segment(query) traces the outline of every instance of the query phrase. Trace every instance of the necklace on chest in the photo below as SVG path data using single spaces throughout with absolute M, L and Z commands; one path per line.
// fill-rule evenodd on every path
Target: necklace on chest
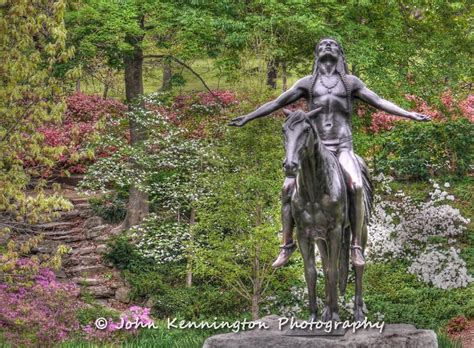
M 328 93 L 330 94 L 332 93 L 332 89 L 336 87 L 336 86 L 339 82 L 339 78 L 338 80 L 337 76 L 334 83 L 332 78 L 331 80 L 330 78 L 326 80 L 327 83 L 324 82 L 324 78 L 321 74 L 319 79 L 322 85 L 322 86 L 326 88 Z

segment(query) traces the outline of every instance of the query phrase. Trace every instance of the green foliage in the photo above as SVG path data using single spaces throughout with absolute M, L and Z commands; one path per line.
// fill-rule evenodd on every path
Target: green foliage
M 200 284 L 189 288 L 177 287 L 168 289 L 164 294 L 160 295 L 153 294 L 152 298 L 154 303 L 153 308 L 160 317 L 180 317 L 188 320 L 202 318 L 207 318 L 229 316 L 233 316 L 245 310 L 245 304 L 240 301 L 238 294 L 225 287 L 219 288 L 216 284 L 208 285 L 202 285 Z
M 95 303 L 94 305 L 90 305 L 82 307 L 76 313 L 76 317 L 79 321 L 81 325 L 87 325 L 94 322 L 96 319 L 101 317 L 113 319 L 114 321 L 120 319 L 120 313 L 107 307 L 104 307 Z
M 9 1 L 3 2 L 0 11 L 1 50 L 0 57 L 1 64 L 0 71 L 0 154 L 0 209 L 7 217 L 4 221 L 12 220 L 34 222 L 48 219 L 55 210 L 71 208 L 70 204 L 55 193 L 47 198 L 43 191 L 45 182 L 40 180 L 30 185 L 38 191 L 36 195 L 28 195 L 24 192 L 31 181 L 31 177 L 39 174 L 42 169 L 53 166 L 61 153 L 62 149 L 44 145 L 44 136 L 37 130 L 46 122 L 59 122 L 65 109 L 64 96 L 65 81 L 56 75 L 55 70 L 56 65 L 67 60 L 73 56 L 75 50 L 66 47 L 66 34 L 63 19 L 66 1 L 46 2 L 35 0 L 26 2 Z M 36 167 L 25 170 L 24 163 L 36 162 Z
M 108 261 L 113 263 L 116 267 L 123 270 L 128 269 L 133 269 L 136 267 L 140 268 L 140 266 L 144 263 L 143 258 L 141 258 L 135 246 L 131 244 L 125 236 L 120 236 L 108 242 L 108 252 L 104 255 L 104 259 Z
M 438 329 L 446 325 L 449 319 L 461 315 L 471 318 L 473 311 L 474 286 L 471 285 L 463 289 L 442 290 L 428 286 L 417 280 L 415 276 L 407 273 L 404 265 L 395 262 L 388 264 L 369 264 L 364 275 L 365 300 L 367 307 L 371 313 L 379 312 L 384 314 L 384 320 L 388 323 L 410 323 L 420 328 Z
M 437 335 L 438 343 L 438 347 L 441 348 L 463 348 L 462 342 L 459 340 L 454 340 L 454 341 L 449 338 L 449 336 L 443 333 L 438 333 Z
M 391 174 L 398 178 L 411 179 L 426 179 L 435 175 L 455 175 L 461 177 L 466 175 L 471 168 L 474 144 L 474 137 L 472 124 L 467 120 L 462 119 L 445 123 L 435 122 L 425 123 L 403 122 L 398 123 L 392 131 L 378 134 L 379 149 L 375 160 L 378 171 Z
M 104 219 L 108 223 L 113 224 L 117 223 L 121 221 L 125 218 L 126 212 L 126 199 L 119 194 L 109 194 L 102 197 L 95 197 L 90 199 L 89 201 L 91 208 L 95 215 L 99 216 Z

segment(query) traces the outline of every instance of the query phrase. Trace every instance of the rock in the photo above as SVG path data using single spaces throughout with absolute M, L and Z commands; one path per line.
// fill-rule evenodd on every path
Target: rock
M 72 222 L 64 221 L 66 222 L 57 221 L 56 222 L 52 222 L 35 225 L 35 229 L 36 228 L 43 230 L 48 230 L 65 229 L 69 229 L 73 227 L 78 223 L 76 222 Z
M 113 297 L 114 293 L 113 289 L 107 286 L 103 285 L 98 285 L 100 286 L 89 286 L 85 291 L 90 294 L 96 298 L 108 298 Z
M 87 239 L 103 238 L 104 235 L 108 238 L 106 231 L 107 230 L 109 226 L 107 225 L 100 225 L 95 227 L 94 227 L 85 231 L 85 236 L 86 234 Z
M 105 280 L 98 278 L 80 278 L 73 280 L 79 285 L 86 286 L 95 286 L 103 284 L 105 281 Z
M 84 248 L 79 248 L 73 251 L 75 252 L 73 253 L 75 257 L 79 257 L 79 255 L 86 255 L 92 253 L 96 251 L 96 248 L 94 247 L 82 247 Z
M 360 329 L 353 333 L 352 329 L 347 329 L 346 333 L 340 336 L 325 335 L 317 336 L 296 336 L 293 330 L 289 330 L 289 323 L 280 329 L 279 328 L 280 321 L 285 319 L 274 315 L 260 319 L 268 328 L 216 335 L 208 338 L 205 342 L 203 348 L 215 348 L 219 347 L 234 348 L 251 348 L 255 347 L 264 348 L 280 348 L 301 347 L 305 348 L 314 347 L 349 347 L 354 348 L 358 347 L 371 348 L 385 347 L 390 348 L 420 348 L 437 347 L 437 337 L 433 330 L 420 330 L 411 325 L 399 324 L 386 324 L 381 334 L 378 329 Z
M 151 308 L 155 305 L 156 301 L 152 298 L 150 296 L 150 299 L 149 297 L 145 303 L 145 307 L 150 308 Z
M 9 241 L 12 235 L 12 233 L 10 232 L 0 232 L 0 244 L 4 244 L 8 241 Z
M 107 272 L 107 268 L 101 265 L 96 265 L 86 266 L 83 265 L 74 267 L 68 269 L 68 273 L 70 273 L 75 276 L 81 276 L 98 274 L 102 274 L 106 272 Z
M 93 216 L 84 221 L 84 225 L 83 223 L 84 229 L 91 229 L 93 228 L 104 224 L 104 222 L 102 218 L 98 216 Z
M 115 293 L 115 299 L 120 302 L 125 303 L 129 303 L 130 301 L 130 289 L 126 287 L 121 287 L 117 289 Z
M 107 253 L 108 249 L 107 245 L 105 244 L 99 244 L 101 245 L 97 245 L 96 250 L 97 253 L 102 254 L 103 254 Z

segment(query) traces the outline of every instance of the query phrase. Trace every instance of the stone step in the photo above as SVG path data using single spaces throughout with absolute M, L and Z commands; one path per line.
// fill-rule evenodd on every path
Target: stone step
M 95 275 L 105 274 L 108 270 L 109 269 L 102 265 L 88 265 L 90 266 L 81 265 L 79 266 L 76 266 L 68 269 L 67 268 L 66 273 L 70 274 L 76 277 L 83 277 Z
M 106 280 L 101 278 L 96 277 L 92 277 L 90 278 L 74 278 L 73 281 L 77 284 L 81 286 L 87 286 L 85 287 L 93 286 L 97 286 L 106 283 Z
M 91 295 L 96 298 L 109 298 L 114 296 L 115 294 L 115 290 L 105 285 L 100 285 L 96 286 L 90 286 L 82 290 L 81 292 L 85 292 Z
M 96 265 L 101 263 L 101 257 L 98 255 L 90 254 L 87 256 L 80 256 L 78 259 L 82 265 Z
M 78 224 L 78 222 L 64 221 L 56 221 L 52 222 L 34 225 L 34 228 L 38 230 L 49 230 L 66 229 L 74 227 Z
M 63 243 L 70 244 L 68 243 L 73 243 L 86 240 L 86 237 L 82 234 L 77 233 L 75 234 L 64 235 L 62 236 L 50 237 L 51 240 L 56 241 Z
M 64 221 L 70 220 L 73 219 L 80 217 L 80 213 L 79 210 L 75 209 L 72 210 L 67 212 L 62 212 L 61 215 L 61 220 Z
M 73 253 L 72 256 L 75 257 L 81 257 L 82 255 L 86 255 L 97 252 L 96 251 L 96 247 L 94 246 L 85 246 L 87 247 L 82 247 L 73 249 Z
M 81 210 L 89 210 L 90 208 L 90 207 L 89 203 L 79 203 L 74 205 L 76 209 Z
M 73 204 L 74 205 L 86 203 L 88 203 L 90 198 L 86 197 L 71 197 L 73 198 L 69 198 L 69 199 Z
M 110 226 L 108 225 L 100 225 L 85 231 L 85 234 L 88 239 L 98 239 L 98 237 L 106 235 L 108 240 L 109 237 L 108 236 L 107 230 L 108 230 Z
M 79 230 L 77 229 L 72 229 L 70 230 L 56 230 L 44 232 L 44 234 L 47 238 L 51 238 L 65 236 L 71 235 L 79 232 Z

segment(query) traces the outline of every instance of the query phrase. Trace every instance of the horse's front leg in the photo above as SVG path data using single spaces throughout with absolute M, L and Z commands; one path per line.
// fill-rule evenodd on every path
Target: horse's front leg
M 307 284 L 309 301 L 309 310 L 310 314 L 309 321 L 317 321 L 317 315 L 316 292 L 316 276 L 314 248 L 314 243 L 307 237 L 303 236 L 302 231 L 298 231 L 298 242 L 303 259 L 304 265 L 304 271 L 305 279 Z
M 328 256 L 327 277 L 328 289 L 327 287 L 328 295 L 328 301 L 327 305 L 329 309 L 330 313 L 330 320 L 336 321 L 340 321 L 338 303 L 338 292 L 339 270 L 339 260 L 341 248 L 342 230 L 342 226 L 332 229 L 328 234 Z

